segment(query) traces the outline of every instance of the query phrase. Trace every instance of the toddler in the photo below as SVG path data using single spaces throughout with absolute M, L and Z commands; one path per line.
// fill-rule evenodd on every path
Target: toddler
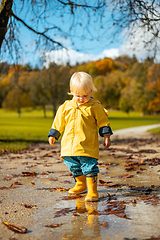
M 85 201 L 98 201 L 97 182 L 97 176 L 99 172 L 98 165 L 99 151 L 98 132 L 98 128 L 100 136 L 104 137 L 104 143 L 103 141 L 104 148 L 108 148 L 111 143 L 110 139 L 110 135 L 113 134 L 109 123 L 107 110 L 104 109 L 99 101 L 96 100 L 91 97 L 92 91 L 96 91 L 96 88 L 94 87 L 92 79 L 90 75 L 84 72 L 77 72 L 72 75 L 70 82 L 70 92 L 69 94 L 73 95 L 72 100 L 68 100 L 63 103 L 58 109 L 50 131 L 48 135 L 50 145 L 53 146 L 56 138 L 56 141 L 64 130 L 64 132 L 61 143 L 61 156 L 64 160 L 65 165 L 67 166 L 72 173 L 75 179 L 76 183 L 74 187 L 68 191 L 72 194 L 79 194 L 87 192 L 85 199 Z

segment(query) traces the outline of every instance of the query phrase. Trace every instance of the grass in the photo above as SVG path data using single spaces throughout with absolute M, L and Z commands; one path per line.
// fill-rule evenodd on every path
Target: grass
M 160 126 L 159 128 L 156 128 L 146 131 L 151 133 L 153 134 L 157 134 L 160 135 Z
M 7 150 L 8 151 L 17 151 L 25 149 L 28 149 L 31 143 L 29 144 L 28 142 L 24 141 L 10 141 L 12 142 L 7 141 L 3 142 L 4 141 L 0 141 L 0 150 L 1 148 L 0 154 L 1 156 L 1 152 L 3 155 L 3 152 Z
M 2 109 L 0 109 L 0 149 L 12 150 L 14 151 L 18 150 L 27 149 L 30 145 L 31 144 L 37 142 L 45 142 L 49 141 L 47 136 L 52 124 L 53 120 L 51 116 L 52 116 L 52 112 L 51 111 L 47 111 L 47 117 L 49 118 L 44 118 L 43 115 L 43 111 L 39 110 L 29 111 L 23 111 L 21 117 L 19 118 L 17 113 L 15 112 L 9 112 L 5 111 Z
M 142 116 L 143 115 L 139 112 L 132 112 L 128 114 L 125 113 L 120 111 L 109 111 L 109 118 L 112 129 L 115 130 L 132 127 L 147 125 L 158 124 L 160 123 L 160 115 Z
M 47 142 L 48 138 L 47 136 L 50 129 L 53 121 L 52 116 L 52 112 L 47 110 L 47 118 L 43 118 L 43 111 L 41 110 L 27 111 L 23 110 L 20 119 L 16 112 L 7 112 L 0 108 L 0 149 L 15 150 L 24 149 L 28 147 L 31 143 L 40 142 Z M 112 130 L 122 129 L 125 128 L 137 126 L 148 125 L 160 123 L 160 116 L 143 116 L 139 113 L 131 113 L 128 115 L 120 111 L 109 111 L 109 118 Z

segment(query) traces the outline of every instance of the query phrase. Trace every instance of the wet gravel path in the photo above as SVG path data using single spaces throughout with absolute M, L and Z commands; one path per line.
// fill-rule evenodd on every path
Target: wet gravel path
M 74 184 L 74 180 L 60 157 L 60 145 L 58 142 L 53 148 L 46 144 L 34 145 L 31 149 L 17 153 L 6 153 L 0 156 L 0 214 L 1 218 L 0 227 L 0 240 L 7 240 L 11 239 L 18 240 L 30 240 L 34 239 L 38 240 L 83 239 L 88 240 L 92 239 L 101 240 L 117 240 L 138 239 L 142 240 L 146 239 L 160 239 L 160 230 L 159 226 L 160 218 L 160 138 L 149 134 L 137 135 L 134 138 L 130 135 L 119 134 L 115 132 L 111 147 L 107 150 L 100 149 L 100 154 L 99 165 L 100 171 L 98 185 L 98 189 L 100 200 L 96 203 L 84 203 L 85 194 L 80 196 L 69 196 L 68 191 Z M 6 222 L 27 228 L 27 233 L 21 234 L 8 229 L 2 222 Z

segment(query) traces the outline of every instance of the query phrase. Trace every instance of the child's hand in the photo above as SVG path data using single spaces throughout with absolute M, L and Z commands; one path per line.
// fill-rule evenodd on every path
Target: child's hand
M 50 145 L 53 146 L 55 141 L 55 137 L 51 136 L 50 136 L 48 140 Z
M 111 145 L 110 134 L 104 134 L 104 143 L 103 141 L 104 149 L 110 148 L 108 147 Z

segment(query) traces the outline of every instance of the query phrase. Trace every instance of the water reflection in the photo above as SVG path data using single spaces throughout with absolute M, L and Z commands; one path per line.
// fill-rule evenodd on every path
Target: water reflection
M 160 206 L 159 202 L 156 206 L 153 206 L 149 203 L 145 203 L 143 200 L 138 202 L 134 201 L 130 198 L 131 199 L 126 199 L 125 208 L 125 213 L 129 218 L 118 217 L 121 215 L 112 214 L 104 215 L 103 214 L 109 206 L 114 200 L 95 202 L 97 203 L 87 203 L 82 199 L 76 201 L 76 211 L 79 215 L 77 216 L 67 224 L 67 228 L 65 230 L 62 238 L 63 240 L 68 239 L 84 239 L 91 240 L 89 239 L 106 240 L 104 239 L 111 240 L 138 239 L 141 240 L 152 238 L 158 238 L 160 235 L 159 220 L 160 222 Z M 115 210 L 116 212 L 116 205 Z
M 97 202 L 93 203 L 87 203 L 83 200 L 85 199 L 77 199 L 76 202 L 76 211 L 79 215 L 74 218 L 74 220 L 69 223 L 69 227 L 65 233 L 64 232 L 62 240 L 73 239 L 88 239 L 86 240 L 95 239 L 101 239 L 100 229 L 99 216 L 91 213 L 98 211 L 97 210 L 98 204 Z

